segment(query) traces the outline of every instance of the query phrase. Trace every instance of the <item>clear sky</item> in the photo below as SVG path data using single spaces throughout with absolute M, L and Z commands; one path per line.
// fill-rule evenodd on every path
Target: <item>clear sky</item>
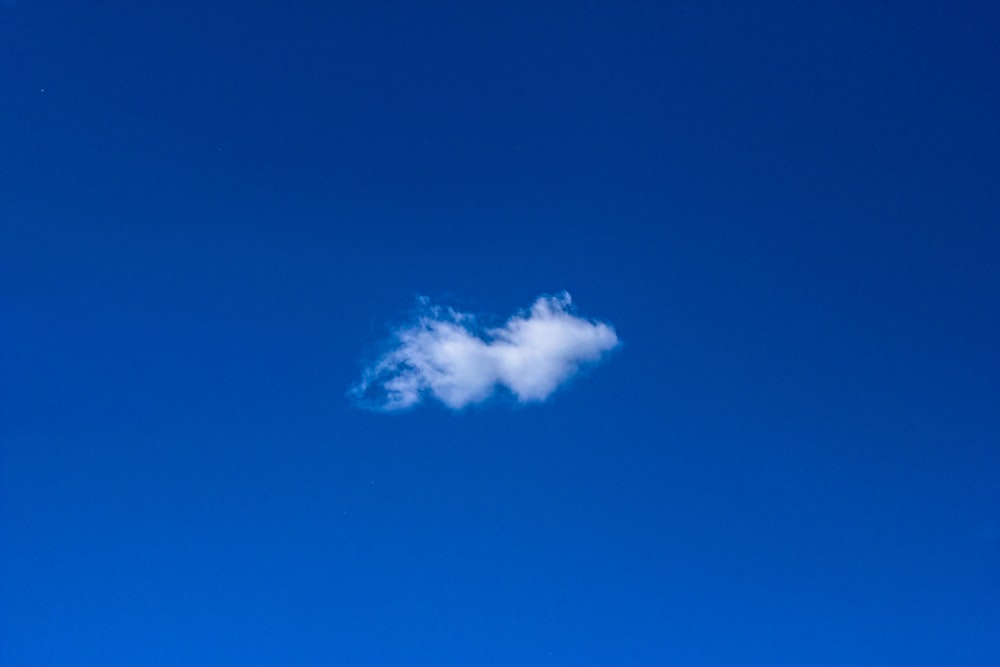
M 0 665 L 1000 665 L 1000 4 L 982 3 L 418 2 L 19 2 L 0 5 Z

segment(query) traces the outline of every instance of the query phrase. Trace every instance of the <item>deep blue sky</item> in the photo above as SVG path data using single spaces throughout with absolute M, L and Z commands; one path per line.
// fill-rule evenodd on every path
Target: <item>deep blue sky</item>
M 6 665 L 627 665 L 1000 665 L 1000 10 L 996 3 L 801 3 L 755 7 L 691 2 L 483 3 L 63 3 L 25 0 L 0 5 L 0 663 Z M 542 405 L 512 408 L 508 401 L 455 413 L 433 405 L 395 416 L 356 410 L 345 395 L 377 342 L 421 294 L 500 317 L 565 288 L 583 313 L 613 322 L 625 346 Z

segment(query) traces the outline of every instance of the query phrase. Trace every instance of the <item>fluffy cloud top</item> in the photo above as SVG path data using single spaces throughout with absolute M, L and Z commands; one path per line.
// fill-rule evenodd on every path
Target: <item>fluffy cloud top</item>
M 613 327 L 606 323 L 573 315 L 570 295 L 564 292 L 554 297 L 539 297 L 529 310 L 515 315 L 499 328 L 480 330 L 473 315 L 430 305 L 423 299 L 423 309 L 414 322 L 395 331 L 390 350 L 364 371 L 362 381 L 352 389 L 352 393 L 362 404 L 385 411 L 401 410 L 417 405 L 426 397 L 433 397 L 454 410 L 485 400 L 499 387 L 505 387 L 522 403 L 544 401 L 583 365 L 596 362 L 619 342 Z

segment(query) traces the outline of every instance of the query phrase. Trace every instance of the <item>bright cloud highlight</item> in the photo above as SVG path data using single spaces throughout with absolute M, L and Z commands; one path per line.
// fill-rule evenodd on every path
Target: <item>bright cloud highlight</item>
M 391 349 L 364 371 L 362 381 L 351 390 L 362 405 L 385 411 L 401 410 L 415 406 L 428 397 L 438 400 L 450 408 L 457 409 L 488 399 L 498 387 L 505 387 L 522 403 L 543 401 L 583 366 L 594 363 L 620 343 L 612 325 L 603 322 L 582 318 L 573 313 L 570 295 L 564 292 L 556 296 L 542 296 L 526 311 L 513 316 L 502 327 L 480 330 L 475 316 L 422 302 L 422 310 L 415 321 L 395 331 L 391 340 Z

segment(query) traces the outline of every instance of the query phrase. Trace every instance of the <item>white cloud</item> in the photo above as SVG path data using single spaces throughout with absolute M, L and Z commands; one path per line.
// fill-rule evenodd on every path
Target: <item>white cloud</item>
M 473 315 L 431 305 L 425 299 L 421 300 L 422 310 L 413 322 L 393 332 L 391 349 L 364 371 L 362 380 L 350 392 L 363 405 L 386 411 L 402 410 L 416 405 L 429 396 L 455 410 L 488 399 L 498 387 L 505 387 L 522 403 L 543 401 L 583 366 L 595 362 L 620 343 L 613 327 L 606 323 L 573 315 L 570 295 L 564 292 L 554 297 L 539 297 L 529 310 L 512 316 L 502 327 L 480 330 Z

